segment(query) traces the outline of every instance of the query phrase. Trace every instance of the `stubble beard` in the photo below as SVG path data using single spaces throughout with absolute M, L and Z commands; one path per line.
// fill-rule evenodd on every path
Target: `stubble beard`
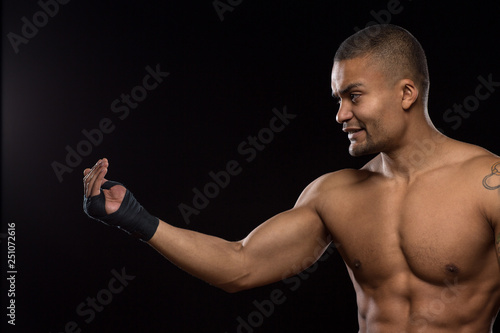
M 360 143 L 354 142 L 356 143 L 351 143 L 349 147 L 349 154 L 354 157 L 362 156 L 376 153 L 378 152 L 373 142 L 368 137 L 363 141 L 365 142 Z
M 370 134 L 365 130 L 365 137 L 362 142 L 351 142 L 349 149 L 349 154 L 354 157 L 364 156 L 367 155 L 376 154 L 382 152 L 388 146 L 388 142 L 383 141 L 376 142 Z

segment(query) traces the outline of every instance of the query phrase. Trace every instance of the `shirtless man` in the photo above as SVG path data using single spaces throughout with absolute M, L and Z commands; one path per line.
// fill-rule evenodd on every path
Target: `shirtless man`
M 331 241 L 335 242 L 348 270 L 357 295 L 359 332 L 413 332 L 490 333 L 500 306 L 500 158 L 482 148 L 453 140 L 438 132 L 429 119 L 427 107 L 429 83 L 425 54 L 417 40 L 404 29 L 391 25 L 368 27 L 344 41 L 335 56 L 332 74 L 332 92 L 339 102 L 337 120 L 350 141 L 349 151 L 352 156 L 379 153 L 360 170 L 343 170 L 323 175 L 311 183 L 300 196 L 294 207 L 265 221 L 242 240 L 233 242 L 172 226 L 151 216 L 131 196 L 120 206 L 125 193 L 130 194 L 123 186 L 111 182 L 105 185 L 109 162 L 103 158 L 93 168 L 84 170 L 84 208 L 89 215 L 138 235 L 174 264 L 213 285 L 230 292 L 256 287 L 280 280 L 297 273 L 318 259 Z

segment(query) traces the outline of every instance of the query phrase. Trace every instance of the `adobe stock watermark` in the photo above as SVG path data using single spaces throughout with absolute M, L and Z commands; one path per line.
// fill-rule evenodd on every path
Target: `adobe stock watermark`
M 88 325 L 96 318 L 97 313 L 101 312 L 113 301 L 114 297 L 122 292 L 128 286 L 130 281 L 134 280 L 136 276 L 127 274 L 124 266 L 119 273 L 115 268 L 110 271 L 112 276 L 105 287 L 98 291 L 94 297 L 88 297 L 83 301 L 77 305 L 75 311 L 79 318 L 78 321 L 73 320 L 66 322 L 62 330 L 58 330 L 56 333 L 82 333 L 82 325 L 81 321 Z
M 221 22 L 224 21 L 224 13 L 229 12 L 234 12 L 232 11 L 244 1 L 242 0 L 213 0 L 212 4 Z
M 417 332 L 425 332 L 428 326 L 437 319 L 438 316 L 443 313 L 448 306 L 452 303 L 455 302 L 461 293 L 466 287 L 458 284 L 458 279 L 456 276 L 453 281 L 444 280 L 445 287 L 441 291 L 437 297 L 433 299 L 424 307 L 410 315 L 410 325 L 419 327 Z
M 278 305 L 282 305 L 287 301 L 286 290 L 293 292 L 299 289 L 303 282 L 309 278 L 311 274 L 315 272 L 319 266 L 319 262 L 323 262 L 329 259 L 334 252 L 334 248 L 338 248 L 339 244 L 334 243 L 331 247 L 330 239 L 326 241 L 323 239 L 317 239 L 317 246 L 312 256 L 305 258 L 299 266 L 294 266 L 284 275 L 282 280 L 287 287 L 287 289 L 276 288 L 271 291 L 268 298 L 260 301 L 255 299 L 251 304 L 256 308 L 245 316 L 238 316 L 236 319 L 237 324 L 236 333 L 253 333 L 255 329 L 261 327 L 264 323 L 266 318 L 270 318 L 274 313 Z M 285 277 L 298 272 L 293 276 L 287 278 Z
M 461 104 L 454 103 L 453 107 L 446 110 L 443 114 L 443 120 L 447 123 L 454 123 L 451 127 L 453 130 L 457 130 L 462 124 L 463 119 L 469 118 L 471 114 L 479 109 L 480 102 L 490 98 L 492 94 L 496 91 L 496 88 L 500 87 L 500 82 L 494 81 L 493 76 L 490 72 L 486 78 L 481 75 L 477 78 L 479 82 L 474 91 L 474 95 L 466 96 Z M 446 140 L 446 136 L 436 133 L 430 138 L 415 140 L 413 143 L 415 148 L 408 157 L 409 167 L 415 169 L 421 167 L 435 152 L 437 145 L 444 142 Z M 443 129 L 438 129 L 439 132 L 443 133 Z
M 470 95 L 464 98 L 463 102 L 460 104 L 454 103 L 453 107 L 446 110 L 443 114 L 443 120 L 447 123 L 453 122 L 452 129 L 457 130 L 462 124 L 463 119 L 469 118 L 472 112 L 478 111 L 481 102 L 489 98 L 495 91 L 497 87 L 500 87 L 500 82 L 495 82 L 491 73 L 486 78 L 482 76 L 478 76 L 479 83 L 474 90 L 474 95 Z M 435 152 L 437 145 L 445 141 L 447 137 L 436 132 L 431 138 L 421 139 L 414 141 L 414 146 L 416 149 L 407 157 L 411 167 L 416 169 L 422 166 Z M 442 133 L 444 132 L 440 129 L 437 129 Z
M 494 81 L 492 72 L 486 78 L 481 75 L 476 78 L 479 82 L 475 89 L 474 93 L 464 98 L 463 102 L 460 104 L 454 103 L 453 107 L 446 110 L 443 114 L 443 120 L 447 123 L 453 123 L 450 128 L 457 130 L 462 124 L 463 119 L 469 118 L 472 113 L 478 110 L 481 102 L 487 100 L 496 90 L 496 88 L 500 87 L 500 81 Z
M 30 19 L 25 15 L 21 19 L 22 24 L 20 30 L 20 34 L 9 32 L 6 36 L 10 43 L 15 53 L 17 54 L 21 51 L 19 47 L 23 44 L 27 45 L 33 38 L 37 36 L 40 30 L 48 24 L 49 20 L 55 17 L 59 13 L 60 5 L 67 5 L 71 0 L 39 0 L 37 3 L 41 10 L 35 12 Z
M 237 146 L 237 151 L 239 155 L 244 160 L 231 160 L 226 163 L 224 169 L 217 172 L 211 171 L 207 174 L 211 180 L 201 187 L 196 187 L 192 189 L 194 195 L 190 204 L 180 203 L 178 208 L 186 224 L 190 224 L 192 215 L 199 215 L 201 211 L 207 207 L 211 201 L 217 197 L 229 184 L 232 177 L 239 175 L 243 170 L 243 164 L 248 164 L 255 160 L 258 153 L 262 151 L 273 141 L 276 134 L 282 132 L 291 121 L 298 115 L 289 113 L 284 105 L 282 112 L 275 108 L 272 110 L 273 116 L 269 121 L 268 127 L 263 128 L 258 131 L 257 135 L 249 136 Z
M 62 183 L 64 179 L 63 176 L 67 173 L 73 172 L 73 170 L 81 165 L 83 158 L 90 155 L 95 147 L 99 146 L 104 140 L 104 135 L 112 133 L 116 128 L 115 121 L 107 117 L 103 117 L 95 128 L 88 130 L 84 128 L 81 132 L 83 139 L 73 146 L 65 145 L 66 155 L 63 162 L 55 160 L 50 164 L 59 182 Z M 123 121 L 130 115 L 131 110 L 135 109 L 147 98 L 148 93 L 156 89 L 170 73 L 161 71 L 159 63 L 155 68 L 148 66 L 145 67 L 146 73 L 140 84 L 132 88 L 129 94 L 123 93 L 117 98 L 111 102 L 110 108 L 111 112 L 117 116 L 118 120 Z

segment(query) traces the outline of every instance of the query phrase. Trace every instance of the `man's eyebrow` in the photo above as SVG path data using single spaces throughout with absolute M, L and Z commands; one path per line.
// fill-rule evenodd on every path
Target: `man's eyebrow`
M 346 88 L 342 89 L 338 94 L 335 94 L 335 92 L 332 92 L 332 97 L 339 99 L 341 95 L 343 95 L 348 92 L 355 88 L 362 86 L 363 86 L 363 83 L 357 82 L 359 83 L 353 83 L 349 84 Z

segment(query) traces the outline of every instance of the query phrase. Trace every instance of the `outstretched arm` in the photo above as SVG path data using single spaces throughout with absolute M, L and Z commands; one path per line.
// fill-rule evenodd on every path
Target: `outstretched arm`
M 278 281 L 302 271 L 315 262 L 328 247 L 330 240 L 326 229 L 315 209 L 309 195 L 305 194 L 299 200 L 293 209 L 279 214 L 264 222 L 242 240 L 233 242 L 189 230 L 178 228 L 161 221 L 156 231 L 148 243 L 170 261 L 189 273 L 227 291 L 232 292 L 250 288 Z M 100 186 L 106 181 L 104 178 L 109 164 L 104 158 L 99 165 L 85 171 L 84 183 L 88 184 L 85 190 L 85 196 L 94 196 L 101 192 Z M 106 198 L 106 213 L 111 214 L 120 206 L 120 199 L 126 191 L 122 186 L 115 186 L 108 190 L 102 190 Z

